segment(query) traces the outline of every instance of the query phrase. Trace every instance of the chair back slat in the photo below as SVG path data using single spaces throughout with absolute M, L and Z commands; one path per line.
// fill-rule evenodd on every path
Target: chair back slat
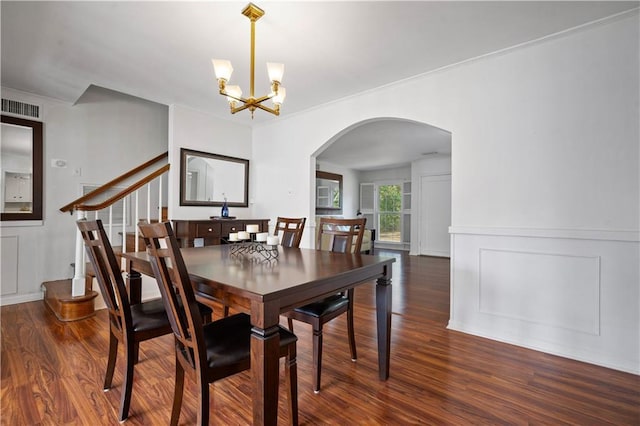
M 150 259 L 153 271 L 159 286 L 165 308 L 175 336 L 178 353 L 182 355 L 192 368 L 196 368 L 197 362 L 201 364 L 206 361 L 202 319 L 188 273 L 175 236 L 169 222 L 139 225 L 140 233 L 144 239 Z M 165 242 L 166 248 L 162 247 L 161 241 Z
M 112 322 L 120 331 L 130 329 L 131 321 L 130 305 L 120 266 L 107 236 L 101 220 L 97 219 L 92 221 L 80 220 L 76 222 L 84 241 L 88 257 L 92 266 Z
M 292 218 L 278 217 L 276 223 L 274 235 L 278 236 L 281 232 L 281 240 L 280 244 L 284 247 L 299 247 L 304 229 L 306 218 Z
M 359 253 L 361 249 L 364 231 L 367 218 L 347 219 L 329 218 L 321 217 L 319 225 L 319 231 L 317 234 L 317 249 L 343 253 Z

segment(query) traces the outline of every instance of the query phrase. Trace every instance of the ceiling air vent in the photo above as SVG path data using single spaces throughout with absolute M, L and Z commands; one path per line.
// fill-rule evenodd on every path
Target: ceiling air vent
M 35 118 L 40 118 L 40 106 L 12 100 L 2 98 L 2 107 L 1 108 L 2 112 L 23 116 Z

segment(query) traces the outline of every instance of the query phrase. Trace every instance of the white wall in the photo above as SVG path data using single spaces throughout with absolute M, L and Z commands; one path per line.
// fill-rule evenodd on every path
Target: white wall
M 251 159 L 252 155 L 251 132 L 250 127 L 217 118 L 202 112 L 178 105 L 171 105 L 169 109 L 169 160 L 172 166 L 169 175 L 169 195 L 168 214 L 170 219 L 207 219 L 211 216 L 220 216 L 222 207 L 180 206 L 180 149 L 184 148 L 250 160 L 249 177 L 249 207 L 245 208 L 235 207 L 230 207 L 229 215 L 241 218 L 252 218 L 252 201 L 254 192 L 254 165 Z
M 411 166 L 408 166 L 374 170 L 362 171 L 359 174 L 360 183 L 373 183 L 381 181 L 397 180 L 404 181 L 411 180 Z
M 331 138 L 359 121 L 383 117 L 411 119 L 452 132 L 452 281 L 451 328 L 628 371 L 640 372 L 640 335 L 639 216 L 639 31 L 638 13 L 630 15 L 404 81 L 254 128 L 253 149 L 256 177 L 256 199 L 265 215 L 275 218 L 284 204 L 295 215 L 313 216 L 310 206 L 313 170 L 310 157 Z M 531 253 L 531 264 L 540 268 L 537 277 L 548 281 L 537 289 L 532 279 L 505 273 L 502 268 L 509 254 L 481 260 L 485 249 Z M 582 322 L 599 324 L 598 331 L 557 320 L 542 324 L 536 320 L 548 308 L 559 314 L 570 311 L 579 304 Z M 595 274 L 584 283 L 575 271 L 587 265 L 593 269 L 596 262 L 600 268 L 597 301 L 581 299 L 577 289 L 593 292 Z M 498 300 L 522 307 L 519 315 L 494 309 Z M 541 298 L 540 306 L 530 311 L 524 309 L 532 292 Z M 288 167 L 274 167 L 288 157 Z M 583 338 L 585 328 L 591 330 L 590 338 Z M 593 307 L 594 302 L 601 308 L 598 314 Z M 485 293 L 478 292 L 481 280 Z M 280 183 L 290 185 L 289 193 Z
M 52 99 L 37 96 L 2 87 L 2 97 L 14 100 L 42 105 L 42 120 L 44 124 L 44 221 L 33 226 L 25 223 L 2 222 L 1 228 L 2 240 L 10 241 L 9 247 L 17 247 L 17 253 L 5 253 L 3 244 L 2 259 L 15 257 L 17 261 L 17 293 L 2 297 L 2 305 L 43 298 L 40 288 L 42 282 L 73 277 L 73 271 L 70 264 L 74 262 L 76 229 L 74 216 L 61 213 L 58 209 L 79 196 L 82 184 L 101 184 L 166 151 L 167 147 L 167 107 L 140 99 L 104 89 L 94 88 L 81 97 L 75 105 L 65 103 Z M 53 168 L 50 161 L 55 158 L 67 160 L 67 168 Z M 81 167 L 81 176 L 73 176 L 73 170 Z

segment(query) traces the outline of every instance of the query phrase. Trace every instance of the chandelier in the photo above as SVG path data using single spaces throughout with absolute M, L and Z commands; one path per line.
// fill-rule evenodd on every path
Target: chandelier
M 216 77 L 218 81 L 219 91 L 221 95 L 226 96 L 230 106 L 230 111 L 233 114 L 246 109 L 250 109 L 252 120 L 255 109 L 261 109 L 278 116 L 280 111 L 280 106 L 284 100 L 286 93 L 285 88 L 280 86 L 284 70 L 284 64 L 278 63 L 267 63 L 267 67 L 269 78 L 271 82 L 271 93 L 267 95 L 257 98 L 254 96 L 255 44 L 255 22 L 266 13 L 254 4 L 250 3 L 242 10 L 242 14 L 250 19 L 251 23 L 251 45 L 250 58 L 251 62 L 250 81 L 250 93 L 248 98 L 242 98 L 242 91 L 240 87 L 236 85 L 227 85 L 230 79 L 233 69 L 230 61 L 226 60 L 213 59 L 212 61 Z M 267 100 L 273 101 L 273 109 L 262 104 Z

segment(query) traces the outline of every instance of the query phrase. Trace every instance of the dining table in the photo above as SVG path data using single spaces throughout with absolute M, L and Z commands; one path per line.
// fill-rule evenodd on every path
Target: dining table
M 278 409 L 279 367 L 279 332 L 280 314 L 323 298 L 363 284 L 375 283 L 378 366 L 380 380 L 385 381 L 389 378 L 390 358 L 392 291 L 391 281 L 393 257 L 355 253 L 337 253 L 312 249 L 273 246 L 268 259 L 259 252 L 239 252 L 231 243 L 194 248 L 182 248 L 181 252 L 197 296 L 215 299 L 233 308 L 250 314 L 252 327 L 251 340 L 251 363 L 253 418 L 253 425 L 276 425 Z M 141 274 L 153 277 L 149 255 L 143 251 L 122 253 L 126 266 L 126 278 L 131 304 L 141 300 Z

